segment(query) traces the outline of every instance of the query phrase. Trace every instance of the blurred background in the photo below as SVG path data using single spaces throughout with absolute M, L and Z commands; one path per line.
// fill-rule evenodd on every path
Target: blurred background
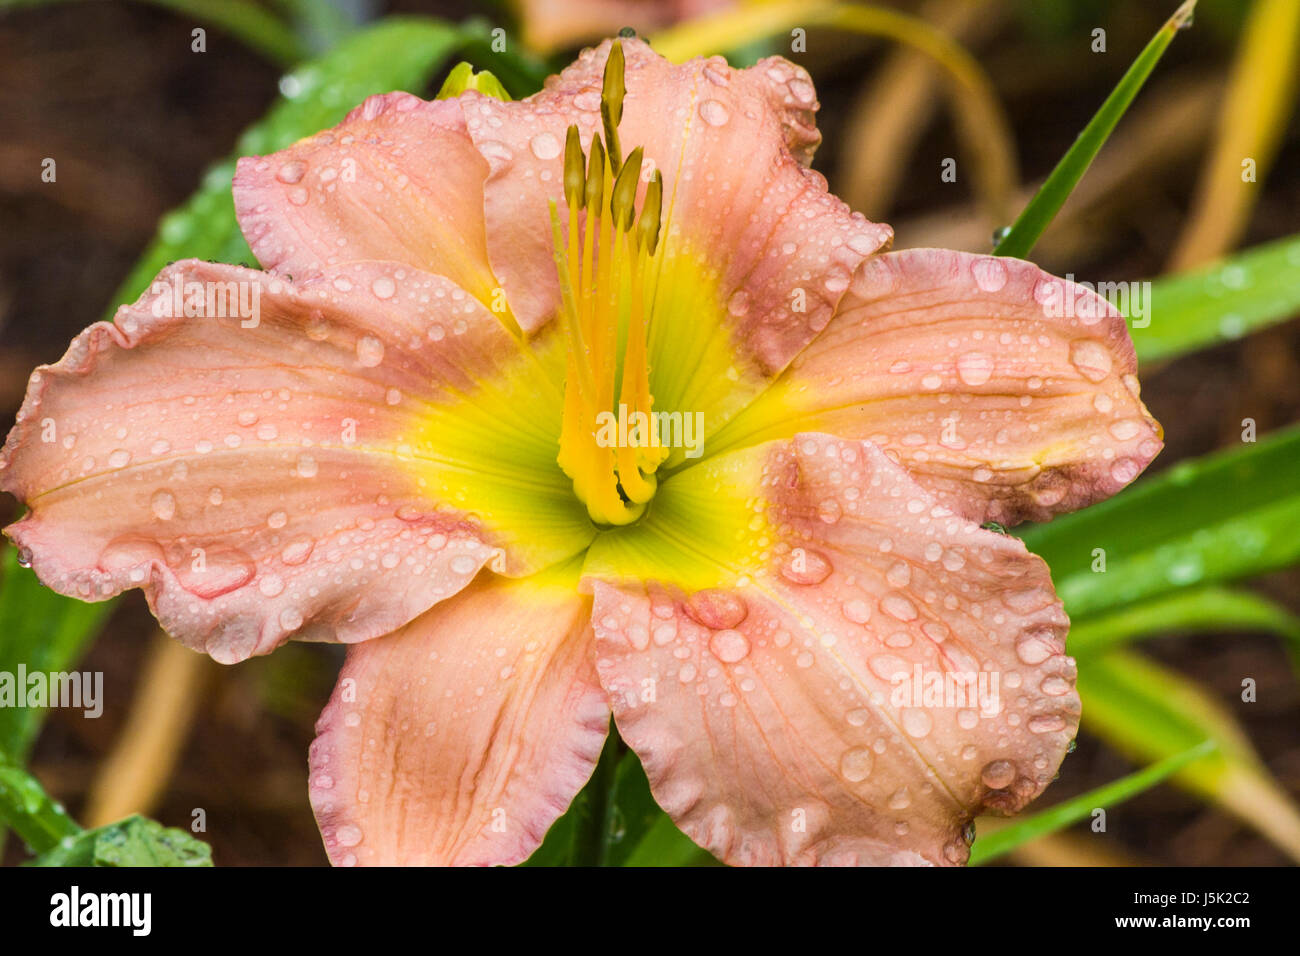
M 628 25 L 653 38 L 679 20 L 738 5 L 721 2 L 617 2 L 613 0 L 521 0 L 517 3 L 128 1 L 32 2 L 0 3 L 0 352 L 0 413 L 7 431 L 33 366 L 57 360 L 74 334 L 122 301 L 121 286 L 158 233 L 161 218 L 194 194 L 213 165 L 236 151 L 240 134 L 295 88 L 281 77 L 371 21 L 399 13 L 474 24 L 480 43 L 435 65 L 419 92 L 431 96 L 459 58 L 496 71 L 518 93 L 589 41 Z M 931 55 L 883 37 L 809 26 L 806 50 L 793 55 L 816 82 L 824 141 L 813 164 L 852 207 L 895 226 L 897 248 L 934 245 L 987 253 L 995 229 L 1012 221 L 1177 4 L 1171 0 L 930 0 L 881 4 L 926 22 L 970 54 Z M 92 628 L 79 668 L 105 673 L 105 713 L 98 721 L 54 709 L 30 746 L 29 770 L 86 827 L 139 810 L 173 826 L 189 827 L 195 807 L 206 812 L 206 839 L 219 865 L 324 864 L 325 857 L 307 799 L 307 747 L 343 656 L 340 647 L 290 644 L 270 656 L 226 669 L 162 639 L 140 593 L 129 592 Z M 1094 282 L 1149 279 L 1198 268 L 1300 231 L 1300 133 L 1294 109 L 1297 24 L 1284 3 L 1200 0 L 1192 30 L 1182 30 L 1031 257 L 1048 271 Z M 1025 864 L 1288 865 L 1300 858 L 1300 686 L 1287 649 L 1299 639 L 1300 573 L 1290 558 L 1249 577 L 1245 593 L 1264 599 L 1274 626 L 1174 616 L 1119 653 L 1137 657 L 1154 700 L 1186 704 L 1176 716 L 1227 743 L 1226 771 L 1176 777 L 1109 810 L 1106 832 L 1092 832 L 1088 820 L 1022 847 L 998 862 Z M 1300 327 L 1288 302 L 1274 302 L 1250 335 L 1230 305 L 1234 284 L 1219 274 L 1222 314 L 1200 347 L 1144 361 L 1142 398 L 1166 430 L 1167 447 L 1140 484 L 1184 462 L 1242 443 L 1243 418 L 1255 420 L 1260 437 L 1300 421 Z M 1083 734 L 1037 810 L 1103 785 L 1162 755 L 1157 746 L 1124 723 L 1160 723 L 1150 710 L 1123 715 L 1124 694 L 1113 694 L 1104 721 L 1090 726 L 1087 695 Z M 711 50 L 742 64 L 769 53 L 791 54 L 789 27 Z M 502 26 L 511 60 L 493 63 L 492 28 Z M 1256 181 L 1240 185 L 1242 157 L 1256 160 Z M 8 865 L 27 858 L 19 840 L 3 848 Z M 939 176 L 947 157 L 958 159 L 955 183 Z M 41 181 L 45 158 L 57 160 L 57 181 Z M 18 505 L 0 496 L 0 517 L 12 521 Z M 1242 701 L 1244 678 L 1256 681 L 1255 701 Z M 955 87 L 949 77 L 973 69 L 975 80 Z M 1292 256 L 1293 288 L 1300 291 L 1300 257 Z M 204 52 L 194 51 L 194 29 L 205 29 Z

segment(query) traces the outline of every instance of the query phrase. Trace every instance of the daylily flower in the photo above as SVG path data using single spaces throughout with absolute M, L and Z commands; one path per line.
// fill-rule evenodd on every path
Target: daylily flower
M 1108 496 L 1134 479 L 1161 448 L 1159 428 L 1141 403 L 1126 323 L 1108 303 L 1025 262 L 930 248 L 885 253 L 892 231 L 849 211 L 806 166 L 816 143 L 814 90 L 804 70 L 778 57 L 738 71 L 716 57 L 673 66 L 636 39 L 590 49 L 535 97 L 508 103 L 472 91 L 431 103 L 400 92 L 369 99 L 336 128 L 238 166 L 233 192 L 241 225 L 265 272 L 189 260 L 169 267 L 139 301 L 79 335 L 59 364 L 38 369 L 1 461 L 3 485 L 31 509 L 7 531 L 47 586 L 92 601 L 140 586 L 169 634 L 225 663 L 269 652 L 289 639 L 346 642 L 348 656 L 310 752 L 310 798 L 335 863 L 506 864 L 527 858 L 591 774 L 612 719 L 643 763 L 656 799 L 690 837 L 729 863 L 963 863 L 974 814 L 1018 811 L 1051 781 L 1078 726 L 1074 663 L 1063 653 L 1068 623 L 1042 560 L 982 523 L 1042 520 Z M 676 429 L 700 414 L 704 439 L 696 457 Z

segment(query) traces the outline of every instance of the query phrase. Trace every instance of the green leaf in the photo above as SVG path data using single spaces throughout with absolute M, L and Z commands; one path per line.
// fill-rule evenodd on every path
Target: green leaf
M 714 858 L 681 833 L 654 801 L 643 769 L 636 754 L 626 749 L 613 730 L 590 781 L 575 799 L 567 812 L 552 826 L 541 846 L 526 862 L 524 866 L 681 866 L 714 864 Z
M 182 206 L 163 217 L 158 234 L 114 297 L 110 320 L 117 303 L 134 301 L 168 262 L 190 257 L 255 266 L 255 261 L 237 226 L 231 190 L 235 161 L 239 156 L 266 154 L 287 147 L 299 139 L 337 124 L 348 112 L 368 96 L 400 89 L 420 92 L 438 68 L 463 42 L 458 27 L 434 20 L 421 18 L 387 18 L 374 26 L 350 35 L 333 50 L 287 75 L 280 83 L 283 92 L 265 118 L 243 132 L 231 157 L 206 172 L 201 189 Z
M 1026 258 L 1029 253 L 1084 174 L 1152 72 L 1179 29 L 1190 23 L 1196 0 L 1186 0 L 1160 29 L 1140 54 L 1014 223 L 996 244 L 993 254 Z
M 1120 650 L 1081 660 L 1077 685 L 1082 701 L 1082 730 L 1101 738 L 1130 759 L 1149 763 L 1183 752 L 1206 738 L 1216 741 L 1217 751 L 1177 771 L 1171 781 L 1217 804 L 1268 837 L 1294 859 L 1300 860 L 1300 811 L 1266 769 L 1231 714 L 1192 681 L 1141 656 Z
M 602 865 L 656 867 L 696 865 L 713 862 L 713 858 L 684 835 L 653 799 L 645 773 L 635 753 L 628 751 L 619 763 L 610 797 L 609 823 Z
M 73 667 L 112 609 L 113 602 L 88 604 L 57 594 L 40 583 L 33 572 L 19 565 L 16 548 L 5 548 L 0 559 L 0 673 L 16 676 L 20 664 L 30 673 L 63 672 Z M 0 706 L 0 757 L 20 765 L 25 763 L 32 744 L 46 715 L 45 708 Z
M 1062 829 L 1089 816 L 1095 808 L 1115 806 L 1158 784 L 1177 771 L 1215 750 L 1215 742 L 1207 740 L 1189 750 L 1173 755 L 1134 773 L 1080 795 L 1048 809 L 1020 819 L 978 839 L 972 848 L 968 865 L 978 866 L 1014 850 L 1029 842 Z
M 1275 633 L 1286 639 L 1292 658 L 1300 661 L 1300 617 L 1274 602 L 1254 593 L 1219 587 L 1206 587 L 1174 592 L 1108 613 L 1086 617 L 1072 625 L 1069 635 L 1069 652 L 1080 660 L 1143 637 L 1172 632 L 1198 632 L 1224 630 L 1245 630 Z
M 1300 559 L 1300 426 L 1273 433 L 1260 442 L 1182 463 L 1090 508 L 1019 532 L 1027 546 L 1046 560 L 1068 612 L 1077 620 L 1171 591 L 1232 580 L 1287 566 Z M 1105 572 L 1092 571 L 1098 548 L 1104 550 Z
M 0 756 L 0 821 L 6 822 L 23 840 L 31 851 L 37 854 L 47 852 L 76 837 L 83 831 L 69 816 L 61 805 L 52 800 L 34 777 Z
M 82 833 L 27 863 L 32 866 L 155 867 L 212 867 L 211 848 L 182 829 L 165 827 L 156 821 L 137 815 L 132 815 L 126 819 Z
M 1145 327 L 1129 325 L 1139 359 L 1144 363 L 1168 359 L 1202 348 L 1239 338 L 1258 329 L 1292 318 L 1300 312 L 1300 235 L 1293 235 L 1255 248 L 1204 267 L 1154 281 L 1146 304 Z

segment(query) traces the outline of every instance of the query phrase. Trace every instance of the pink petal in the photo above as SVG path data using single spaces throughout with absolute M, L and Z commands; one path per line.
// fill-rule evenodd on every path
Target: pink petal
M 770 558 L 763 566 L 730 568 L 735 586 L 686 593 L 673 583 L 593 580 L 598 673 L 609 695 L 620 734 L 641 757 L 657 801 L 694 840 L 731 864 L 954 864 L 967 859 L 963 827 L 980 811 L 1017 811 L 1050 782 L 1078 725 L 1074 662 L 1062 654 L 1067 623 L 1044 563 L 1015 539 L 986 531 L 946 509 L 872 444 L 807 434 L 714 459 L 671 478 L 659 494 L 684 481 L 696 492 L 723 483 L 766 504 L 755 515 L 771 533 Z M 952 699 L 903 698 L 917 672 L 924 692 L 928 682 L 948 680 Z M 953 677 L 972 674 L 971 696 Z
M 39 368 L 0 459 L 0 485 L 32 509 L 8 531 L 47 586 L 84 600 L 101 600 L 130 587 L 142 587 L 165 630 L 224 663 L 267 652 L 289 638 L 354 642 L 388 633 L 467 584 L 486 561 L 517 575 L 576 553 L 591 538 L 583 520 L 565 541 L 516 540 L 429 493 L 435 466 L 425 461 L 420 429 L 431 402 L 467 401 L 475 380 L 505 363 L 518 347 L 491 314 L 446 280 L 389 263 L 357 263 L 297 287 L 249 269 L 190 261 L 170 266 L 138 302 L 80 334 L 58 365 Z M 258 294 L 254 328 L 232 304 L 229 317 L 155 315 L 172 309 L 173 281 L 242 290 L 249 306 Z M 545 500 L 534 505 L 553 528 L 564 522 Z M 438 342 L 428 334 L 442 322 L 448 329 Z
M 317 724 L 317 737 L 310 750 L 310 796 L 330 857 L 335 864 L 424 865 L 514 864 L 529 856 L 592 773 L 608 730 L 609 710 L 593 671 L 588 601 L 571 586 L 564 589 L 488 576 L 388 637 L 350 648 L 335 692 Z
M 639 40 L 624 40 L 627 94 L 619 133 L 625 155 L 639 145 L 664 177 L 664 209 L 670 212 L 665 234 L 666 252 L 697 258 L 718 283 L 714 301 L 697 304 L 702 313 L 721 316 L 745 362 L 767 375 L 779 370 L 829 320 L 859 262 L 891 239 L 891 230 L 855 214 L 827 192 L 824 178 L 802 166 L 818 136 L 811 124 L 816 95 L 805 71 L 781 58 L 770 58 L 747 70 L 732 70 L 720 57 L 673 66 Z M 485 186 L 489 256 L 522 327 L 537 329 L 556 311 L 560 293 L 552 256 L 548 200 L 563 206 L 563 146 L 568 125 L 578 124 L 585 144 L 600 125 L 600 92 L 610 41 L 587 51 L 534 97 L 512 104 L 468 94 L 462 98 L 469 134 L 491 167 Z M 673 360 L 689 365 L 693 357 L 675 354 Z
M 465 134 L 461 109 L 452 101 L 428 102 L 401 92 L 368 98 L 337 127 L 300 141 L 272 156 L 240 158 L 232 189 L 240 226 L 263 267 L 296 279 L 306 279 L 340 263 L 372 259 L 400 262 L 449 278 L 488 305 L 496 282 L 487 261 L 482 204 L 486 166 Z
M 1123 317 L 1103 299 L 1020 260 L 979 256 L 949 250 L 913 249 L 879 256 L 862 267 L 831 324 L 793 363 L 778 384 L 713 440 L 714 450 L 811 429 L 874 442 L 947 503 L 980 521 L 1043 520 L 1111 496 L 1140 474 L 1162 447 L 1160 428 L 1140 400 L 1134 351 Z

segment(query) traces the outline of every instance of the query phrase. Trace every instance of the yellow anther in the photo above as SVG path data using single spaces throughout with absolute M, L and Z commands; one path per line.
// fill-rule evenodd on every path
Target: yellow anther
M 570 208 L 576 209 L 584 206 L 586 197 L 585 158 L 582 151 L 579 133 L 577 125 L 571 125 L 567 131 L 565 152 L 564 187 L 566 201 Z
M 627 161 L 619 173 L 612 192 L 610 205 L 615 224 L 625 231 L 629 230 L 633 224 L 635 211 L 634 206 L 642 160 L 642 147 L 637 147 L 629 156 Z
M 622 157 L 617 128 L 621 121 L 625 92 L 624 77 L 625 61 L 620 41 L 615 40 L 611 46 L 603 74 L 601 105 L 601 112 L 610 165 L 616 174 L 622 165 Z
M 602 206 L 604 197 L 605 161 L 605 153 L 602 141 L 597 137 L 593 137 L 590 156 L 588 165 L 585 194 L 589 205 L 598 215 Z
M 660 226 L 663 182 L 661 173 L 657 169 L 647 186 L 637 226 L 638 245 L 646 250 L 652 256 L 657 248 Z

